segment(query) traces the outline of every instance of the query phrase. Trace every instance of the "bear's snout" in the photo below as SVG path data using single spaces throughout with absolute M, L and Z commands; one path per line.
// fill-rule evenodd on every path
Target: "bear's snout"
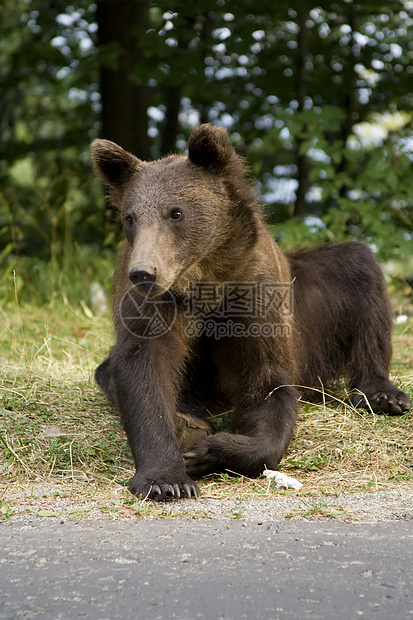
M 140 265 L 142 266 L 132 268 L 129 273 L 129 278 L 134 285 L 153 285 L 156 281 L 156 268 L 152 267 L 148 265 Z

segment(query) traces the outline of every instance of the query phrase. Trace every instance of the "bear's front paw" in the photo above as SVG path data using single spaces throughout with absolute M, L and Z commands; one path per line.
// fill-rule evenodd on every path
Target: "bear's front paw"
M 219 459 L 214 448 L 214 437 L 207 437 L 196 442 L 189 452 L 184 454 L 185 464 L 186 470 L 189 475 L 195 478 L 199 478 L 208 474 L 219 471 L 220 469 Z
M 145 499 L 151 499 L 157 501 L 163 501 L 171 499 L 190 498 L 197 498 L 199 494 L 199 487 L 190 477 L 185 474 L 181 474 L 177 476 L 172 473 L 157 473 L 153 475 L 149 475 L 144 472 L 136 472 L 129 482 L 129 488 L 132 494 Z

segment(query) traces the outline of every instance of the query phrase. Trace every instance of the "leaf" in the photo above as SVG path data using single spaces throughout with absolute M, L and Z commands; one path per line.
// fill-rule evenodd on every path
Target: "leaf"
M 228 516 L 232 519 L 238 519 L 242 518 L 244 511 L 245 513 L 245 508 L 246 507 L 242 506 L 236 509 L 235 509 L 228 514 Z
M 399 182 L 399 180 L 396 172 L 392 169 L 390 169 L 387 174 L 386 176 L 386 180 L 389 186 L 392 190 L 396 190 L 398 186 Z
M 54 511 L 45 509 L 47 510 L 42 510 L 38 512 L 38 516 L 43 517 L 54 517 L 58 516 Z

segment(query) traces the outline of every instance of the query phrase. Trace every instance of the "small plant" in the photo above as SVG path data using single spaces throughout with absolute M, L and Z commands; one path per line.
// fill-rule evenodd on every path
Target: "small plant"
M 15 513 L 15 509 L 7 502 L 0 500 L 0 518 L 4 519 L 5 520 L 9 520 L 14 513 Z
M 240 519 L 242 518 L 245 511 L 245 507 L 243 506 L 240 507 L 235 509 L 234 509 L 228 513 L 229 518 L 234 519 Z
M 56 517 L 59 515 L 53 510 L 43 509 L 38 512 L 37 515 L 41 517 Z
M 151 512 L 151 508 L 148 502 L 143 501 L 139 501 L 137 502 L 133 502 L 133 503 L 129 505 L 125 504 L 134 514 L 134 516 L 142 517 L 146 517 L 150 516 Z

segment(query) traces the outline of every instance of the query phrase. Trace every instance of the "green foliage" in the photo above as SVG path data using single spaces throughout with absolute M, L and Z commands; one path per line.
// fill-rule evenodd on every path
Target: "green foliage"
M 384 6 L 375 0 L 364 3 L 277 3 L 261 0 L 256 4 L 202 1 L 193 4 L 179 0 L 143 0 L 147 24 L 132 25 L 130 35 L 136 48 L 125 50 L 114 26 L 112 40 L 98 47 L 99 14 L 90 0 L 81 0 L 74 6 L 63 2 L 2 0 L 0 12 L 0 262 L 8 273 L 23 256 L 49 260 L 56 271 L 72 260 L 74 244 L 99 248 L 117 246 L 117 229 L 103 199 L 101 186 L 91 177 L 88 143 L 100 134 L 101 111 L 109 108 L 102 82 L 104 69 L 125 74 L 127 82 L 144 89 L 145 102 L 132 129 L 130 116 L 119 111 L 115 122 L 127 133 L 149 134 L 150 151 L 155 158 L 174 148 L 182 149 L 192 127 L 199 122 L 213 122 L 228 127 L 239 152 L 248 158 L 269 211 L 274 234 L 285 246 L 354 238 L 374 244 L 381 259 L 408 256 L 413 233 L 412 118 L 412 17 L 402 0 Z M 109 2 L 98 4 L 102 12 Z
M 17 296 L 19 303 L 29 302 L 41 306 L 48 303 L 52 308 L 57 301 L 66 304 L 84 304 L 93 308 L 93 284 L 98 283 L 109 300 L 111 295 L 115 256 L 112 250 L 101 248 L 98 244 L 82 246 L 74 242 L 68 252 L 58 259 L 45 262 L 42 257 L 32 256 L 18 256 L 11 254 L 4 262 L 4 269 L 0 273 L 0 295 L 3 306 L 14 304 Z

